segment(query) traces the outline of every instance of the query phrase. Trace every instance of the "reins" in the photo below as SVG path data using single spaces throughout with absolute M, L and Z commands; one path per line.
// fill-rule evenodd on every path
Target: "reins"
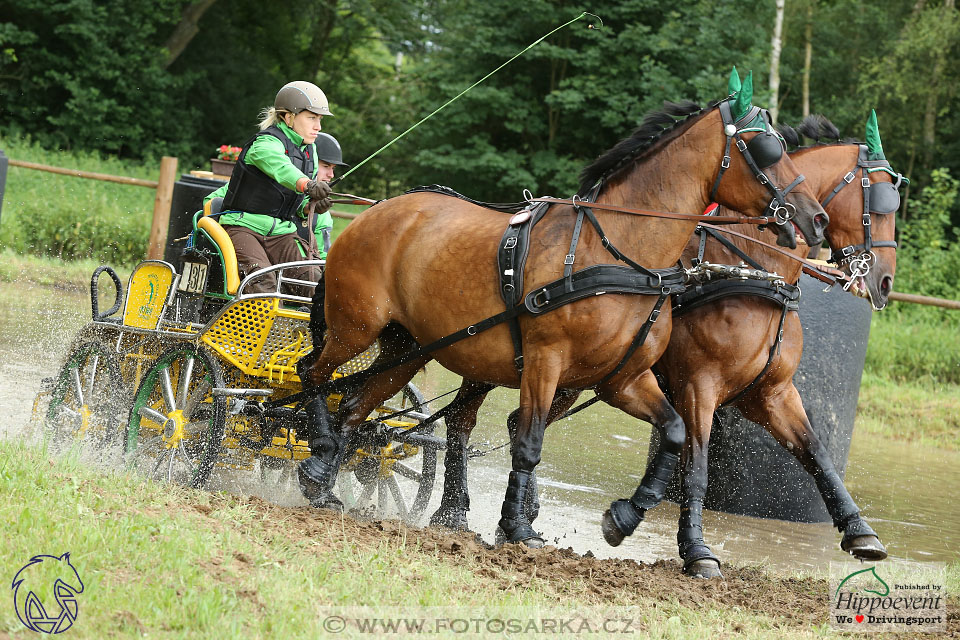
M 667 212 L 633 208 L 582 200 L 562 199 L 550 197 L 540 197 L 530 200 L 530 202 L 542 202 L 552 204 L 561 204 L 573 206 L 588 206 L 593 209 L 598 209 L 626 213 L 633 215 L 690 221 L 738 224 L 748 224 L 765 225 L 775 221 L 770 217 L 749 217 L 740 215 L 734 216 L 710 216 L 702 214 L 690 214 L 674 212 Z

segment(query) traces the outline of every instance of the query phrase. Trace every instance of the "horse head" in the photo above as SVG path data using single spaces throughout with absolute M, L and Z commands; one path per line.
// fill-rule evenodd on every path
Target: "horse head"
M 719 103 L 718 110 L 722 119 L 725 141 L 723 159 L 710 194 L 710 199 L 728 208 L 754 217 L 769 216 L 775 221 L 772 227 L 777 235 L 779 245 L 791 248 L 796 248 L 796 231 L 800 232 L 811 247 L 822 243 L 829 218 L 786 151 L 786 144 L 782 137 L 771 125 L 768 113 L 762 108 L 752 105 L 752 71 L 741 85 L 734 69 L 730 86 L 732 97 Z
M 875 311 L 886 307 L 893 283 L 896 267 L 895 214 L 900 205 L 899 187 L 910 183 L 908 179 L 893 170 L 883 154 L 875 112 L 871 112 L 866 127 L 866 143 L 848 143 L 809 147 L 797 156 L 799 164 L 806 164 L 800 157 L 818 158 L 808 170 L 828 172 L 831 178 L 819 181 L 823 186 L 819 195 L 822 206 L 831 213 L 831 223 L 825 234 L 831 249 L 831 260 L 853 279 L 870 300 Z M 822 117 L 808 117 L 799 128 L 804 135 L 818 141 L 822 138 L 839 138 L 836 128 Z M 838 166 L 845 172 L 841 177 L 836 176 Z M 822 154 L 828 154 L 831 158 L 825 161 Z

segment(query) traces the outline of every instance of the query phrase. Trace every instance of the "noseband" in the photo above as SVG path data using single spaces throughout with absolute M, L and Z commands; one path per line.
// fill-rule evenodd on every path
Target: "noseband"
M 796 207 L 791 203 L 786 202 L 786 195 L 806 179 L 800 174 L 792 183 L 782 190 L 776 187 L 762 169 L 778 162 L 784 152 L 783 144 L 777 135 L 769 132 L 767 121 L 767 111 L 753 106 L 740 120 L 734 121 L 728 99 L 719 104 L 719 110 L 722 118 L 726 140 L 725 150 L 720 169 L 710 194 L 710 199 L 714 200 L 724 173 L 730 167 L 731 161 L 730 151 L 732 143 L 736 139 L 736 146 L 760 184 L 766 187 L 773 197 L 763 215 L 772 217 L 778 226 L 783 226 L 796 215 Z M 770 149 L 763 149 L 768 144 L 763 140 L 763 146 L 753 144 L 762 136 L 774 136 L 781 145 L 780 154 L 770 153 Z M 742 133 L 756 131 L 761 133 L 748 143 L 743 140 Z M 757 127 L 747 126 L 760 117 L 765 126 Z M 764 163 L 761 167 L 754 154 L 763 158 Z M 745 128 L 737 128 L 741 124 Z
M 848 245 L 832 252 L 831 261 L 842 267 L 846 264 L 850 263 L 851 279 L 843 288 L 848 289 L 856 278 L 865 276 L 869 273 L 872 263 L 876 261 L 876 256 L 871 249 L 875 247 L 897 248 L 897 241 L 873 241 L 871 231 L 871 213 L 880 215 L 893 214 L 899 209 L 900 201 L 898 190 L 902 182 L 909 184 L 909 180 L 902 175 L 893 171 L 890 164 L 885 160 L 868 160 L 868 146 L 860 144 L 856 165 L 821 203 L 824 208 L 843 188 L 855 180 L 859 171 L 863 195 L 863 207 L 862 222 L 864 229 L 864 244 Z M 896 182 L 871 184 L 868 174 L 875 171 L 885 171 L 896 178 Z

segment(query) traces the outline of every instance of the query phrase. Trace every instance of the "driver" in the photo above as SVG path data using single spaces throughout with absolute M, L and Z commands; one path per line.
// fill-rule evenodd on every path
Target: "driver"
M 277 94 L 274 105 L 262 111 L 258 133 L 243 146 L 229 182 L 206 197 L 203 202 L 223 196 L 222 214 L 218 220 L 233 241 L 241 276 L 274 264 L 322 257 L 315 236 L 317 229 L 332 227 L 328 211 L 331 205 L 329 181 L 333 176 L 333 166 L 342 163 L 337 142 L 327 135 L 319 146 L 329 148 L 331 139 L 337 148 L 336 162 L 319 161 L 315 142 L 320 134 L 322 116 L 332 116 L 326 96 L 316 85 L 302 80 L 285 84 Z M 252 282 L 244 291 L 250 293 L 276 292 L 276 273 L 271 273 Z M 317 282 L 320 276 L 319 268 L 306 267 L 286 272 L 291 277 Z

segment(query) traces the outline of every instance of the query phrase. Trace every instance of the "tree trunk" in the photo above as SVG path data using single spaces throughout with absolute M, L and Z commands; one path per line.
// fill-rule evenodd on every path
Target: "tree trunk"
M 198 21 L 216 0 L 201 0 L 184 8 L 181 20 L 168 39 L 164 46 L 169 53 L 162 67 L 166 70 L 179 56 L 185 49 L 190 42 L 199 32 Z
M 785 0 L 776 0 L 776 16 L 773 34 L 771 44 L 771 55 L 769 81 L 771 93 L 771 101 L 769 107 L 769 112 L 773 124 L 777 124 L 778 114 L 778 108 L 780 76 L 779 71 L 782 41 L 782 29 L 784 14 Z
M 805 50 L 804 65 L 802 79 L 802 115 L 804 118 L 810 114 L 810 81 L 812 61 L 812 48 L 813 26 L 814 2 L 811 1 L 807 8 L 805 32 Z

